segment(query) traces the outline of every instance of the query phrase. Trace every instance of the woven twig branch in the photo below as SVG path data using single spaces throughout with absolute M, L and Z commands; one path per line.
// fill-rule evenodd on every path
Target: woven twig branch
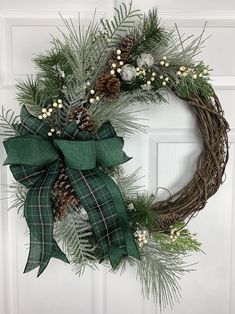
M 229 154 L 228 149 L 228 136 L 229 126 L 226 120 L 219 100 L 215 93 L 211 99 L 206 99 L 197 95 L 194 97 L 187 99 L 183 99 L 188 102 L 196 116 L 198 127 L 200 131 L 203 143 L 202 151 L 197 161 L 197 165 L 195 173 L 191 181 L 186 186 L 166 200 L 154 203 L 151 209 L 157 212 L 157 222 L 160 228 L 169 228 L 169 226 L 179 221 L 184 221 L 191 218 L 205 207 L 208 199 L 216 193 L 223 181 L 223 177 Z

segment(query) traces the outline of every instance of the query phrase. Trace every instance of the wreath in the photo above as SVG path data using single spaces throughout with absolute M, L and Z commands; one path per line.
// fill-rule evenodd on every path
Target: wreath
M 161 308 L 174 303 L 180 292 L 179 280 L 185 272 L 190 271 L 184 259 L 189 252 L 201 250 L 197 237 L 187 229 L 187 222 L 205 206 L 208 199 L 215 194 L 222 182 L 228 157 L 228 141 L 227 134 L 229 127 L 218 99 L 210 83 L 208 65 L 194 60 L 205 41 L 203 34 L 192 39 L 181 36 L 177 27 L 169 30 L 161 25 L 155 8 L 144 15 L 130 5 L 121 4 L 112 21 L 93 19 L 85 30 L 79 22 L 63 19 L 67 31 L 62 31 L 63 39 L 53 38 L 51 50 L 37 56 L 34 61 L 39 70 L 38 74 L 18 83 L 18 99 L 22 109 L 18 118 L 12 110 L 1 110 L 1 135 L 5 137 L 4 145 L 7 155 L 4 165 L 9 165 L 16 182 L 12 183 L 14 199 L 11 207 L 22 209 L 30 232 L 30 247 L 25 273 L 39 267 L 38 276 L 44 271 L 52 257 L 73 264 L 77 274 L 81 275 L 86 267 L 96 267 L 101 262 L 114 270 L 123 269 L 127 264 L 136 265 L 137 274 L 141 282 L 144 296 L 152 295 Z M 203 144 L 202 150 L 197 162 L 195 174 L 187 185 L 164 201 L 159 201 L 154 193 L 142 193 L 137 189 L 138 171 L 126 175 L 121 165 L 130 159 L 123 151 L 123 136 L 144 130 L 133 109 L 136 102 L 148 105 L 165 102 L 165 90 L 185 100 L 195 115 Z

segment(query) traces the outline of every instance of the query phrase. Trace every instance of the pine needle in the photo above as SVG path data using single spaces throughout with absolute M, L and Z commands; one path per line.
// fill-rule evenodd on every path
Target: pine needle
M 185 257 L 162 250 L 161 246 L 156 242 L 154 240 L 150 240 L 141 250 L 141 262 L 138 262 L 137 267 L 137 275 L 142 285 L 142 292 L 144 297 L 148 298 L 152 295 L 154 300 L 158 305 L 161 311 L 167 306 L 173 307 L 174 303 L 178 302 L 180 297 L 180 288 L 179 281 L 186 272 L 191 272 L 190 265 L 186 265 L 182 258 Z
M 19 122 L 19 116 L 16 115 L 12 109 L 7 110 L 6 111 L 2 105 L 2 107 L 0 117 L 0 136 L 2 136 L 5 138 L 12 137 L 16 135 L 18 135 L 17 129 L 16 127 Z

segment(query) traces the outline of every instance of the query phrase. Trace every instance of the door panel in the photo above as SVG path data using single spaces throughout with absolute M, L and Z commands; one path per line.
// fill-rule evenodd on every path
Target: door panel
M 189 312 L 193 314 L 235 314 L 235 252 L 234 248 L 235 230 L 234 202 L 235 182 L 235 109 L 234 105 L 235 93 L 235 68 L 234 53 L 235 45 L 233 40 L 235 33 L 235 4 L 231 1 L 181 1 L 176 2 L 170 1 L 157 1 L 162 18 L 169 27 L 177 22 L 181 31 L 187 34 L 199 34 L 204 23 L 208 19 L 207 34 L 212 36 L 208 41 L 201 57 L 215 69 L 212 76 L 214 85 L 222 103 L 231 127 L 230 138 L 230 159 L 227 167 L 225 183 L 214 197 L 209 200 L 205 210 L 196 217 L 190 224 L 192 231 L 198 232 L 204 254 L 196 254 L 187 258 L 190 263 L 198 262 L 193 267 L 196 271 L 186 275 L 182 281 L 182 302 L 173 309 L 167 309 L 165 313 L 185 314 Z M 144 300 L 141 296 L 141 287 L 137 281 L 135 268 L 128 269 L 124 276 L 109 273 L 104 267 L 100 266 L 98 271 L 87 270 L 82 278 L 75 275 L 70 266 L 56 260 L 51 261 L 45 273 L 37 280 L 35 272 L 23 275 L 28 249 L 28 236 L 25 222 L 13 209 L 8 213 L 9 201 L 5 199 L 6 184 L 12 181 L 11 175 L 6 168 L 0 167 L 1 188 L 0 237 L 0 314 L 111 314 L 127 313 L 146 314 L 160 313 L 151 300 Z M 153 192 L 159 187 L 163 187 L 174 193 L 189 181 L 195 169 L 195 164 L 200 148 L 200 137 L 196 129 L 196 122 L 188 104 L 168 94 L 169 104 L 148 106 L 140 116 L 147 119 L 148 129 L 146 133 L 134 135 L 126 139 L 125 148 L 127 154 L 135 157 L 125 166 L 128 172 L 140 167 L 143 177 L 139 185 L 144 185 L 146 190 Z M 3 0 L 0 5 L 0 95 L 1 103 L 4 107 L 19 110 L 15 96 L 15 79 L 25 79 L 28 74 L 36 73 L 31 60 L 34 55 L 50 47 L 50 34 L 58 36 L 57 26 L 63 27 L 57 13 L 58 9 L 66 16 L 75 16 L 77 11 L 81 11 L 82 20 L 86 25 L 91 18 L 93 7 L 98 7 L 98 16 L 112 14 L 112 5 L 122 1 L 101 2 L 96 0 L 79 1 L 29 1 Z M 134 4 L 146 10 L 157 3 L 152 0 L 140 1 L 135 0 Z M 160 200 L 166 198 L 168 194 L 167 190 L 159 189 L 157 194 Z M 4 161 L 4 152 L 1 144 L 0 149 L 0 162 Z

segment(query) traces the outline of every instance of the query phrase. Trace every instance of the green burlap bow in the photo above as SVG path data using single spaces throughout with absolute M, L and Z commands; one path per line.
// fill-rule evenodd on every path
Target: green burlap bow
M 96 238 L 103 252 L 104 256 L 108 256 L 113 267 L 117 265 L 123 255 L 128 255 L 139 259 L 139 253 L 134 240 L 128 220 L 126 210 L 120 191 L 112 179 L 101 171 L 97 166 L 112 166 L 124 163 L 130 159 L 123 151 L 123 138 L 117 136 L 110 122 L 105 122 L 98 131 L 96 136 L 91 137 L 89 133 L 78 130 L 76 122 L 69 123 L 63 133 L 63 139 L 53 139 L 48 137 L 50 126 L 45 122 L 31 115 L 23 105 L 21 112 L 21 123 L 18 127 L 21 135 L 6 140 L 4 144 L 7 155 L 4 165 L 10 165 L 11 172 L 16 180 L 28 188 L 24 209 L 25 216 L 30 232 L 30 248 L 25 273 L 39 267 L 38 276 L 44 271 L 52 256 L 68 262 L 66 257 L 57 244 L 53 237 L 53 210 L 51 206 L 51 191 L 58 175 L 60 163 L 64 163 L 66 173 L 82 205 L 86 210 Z

